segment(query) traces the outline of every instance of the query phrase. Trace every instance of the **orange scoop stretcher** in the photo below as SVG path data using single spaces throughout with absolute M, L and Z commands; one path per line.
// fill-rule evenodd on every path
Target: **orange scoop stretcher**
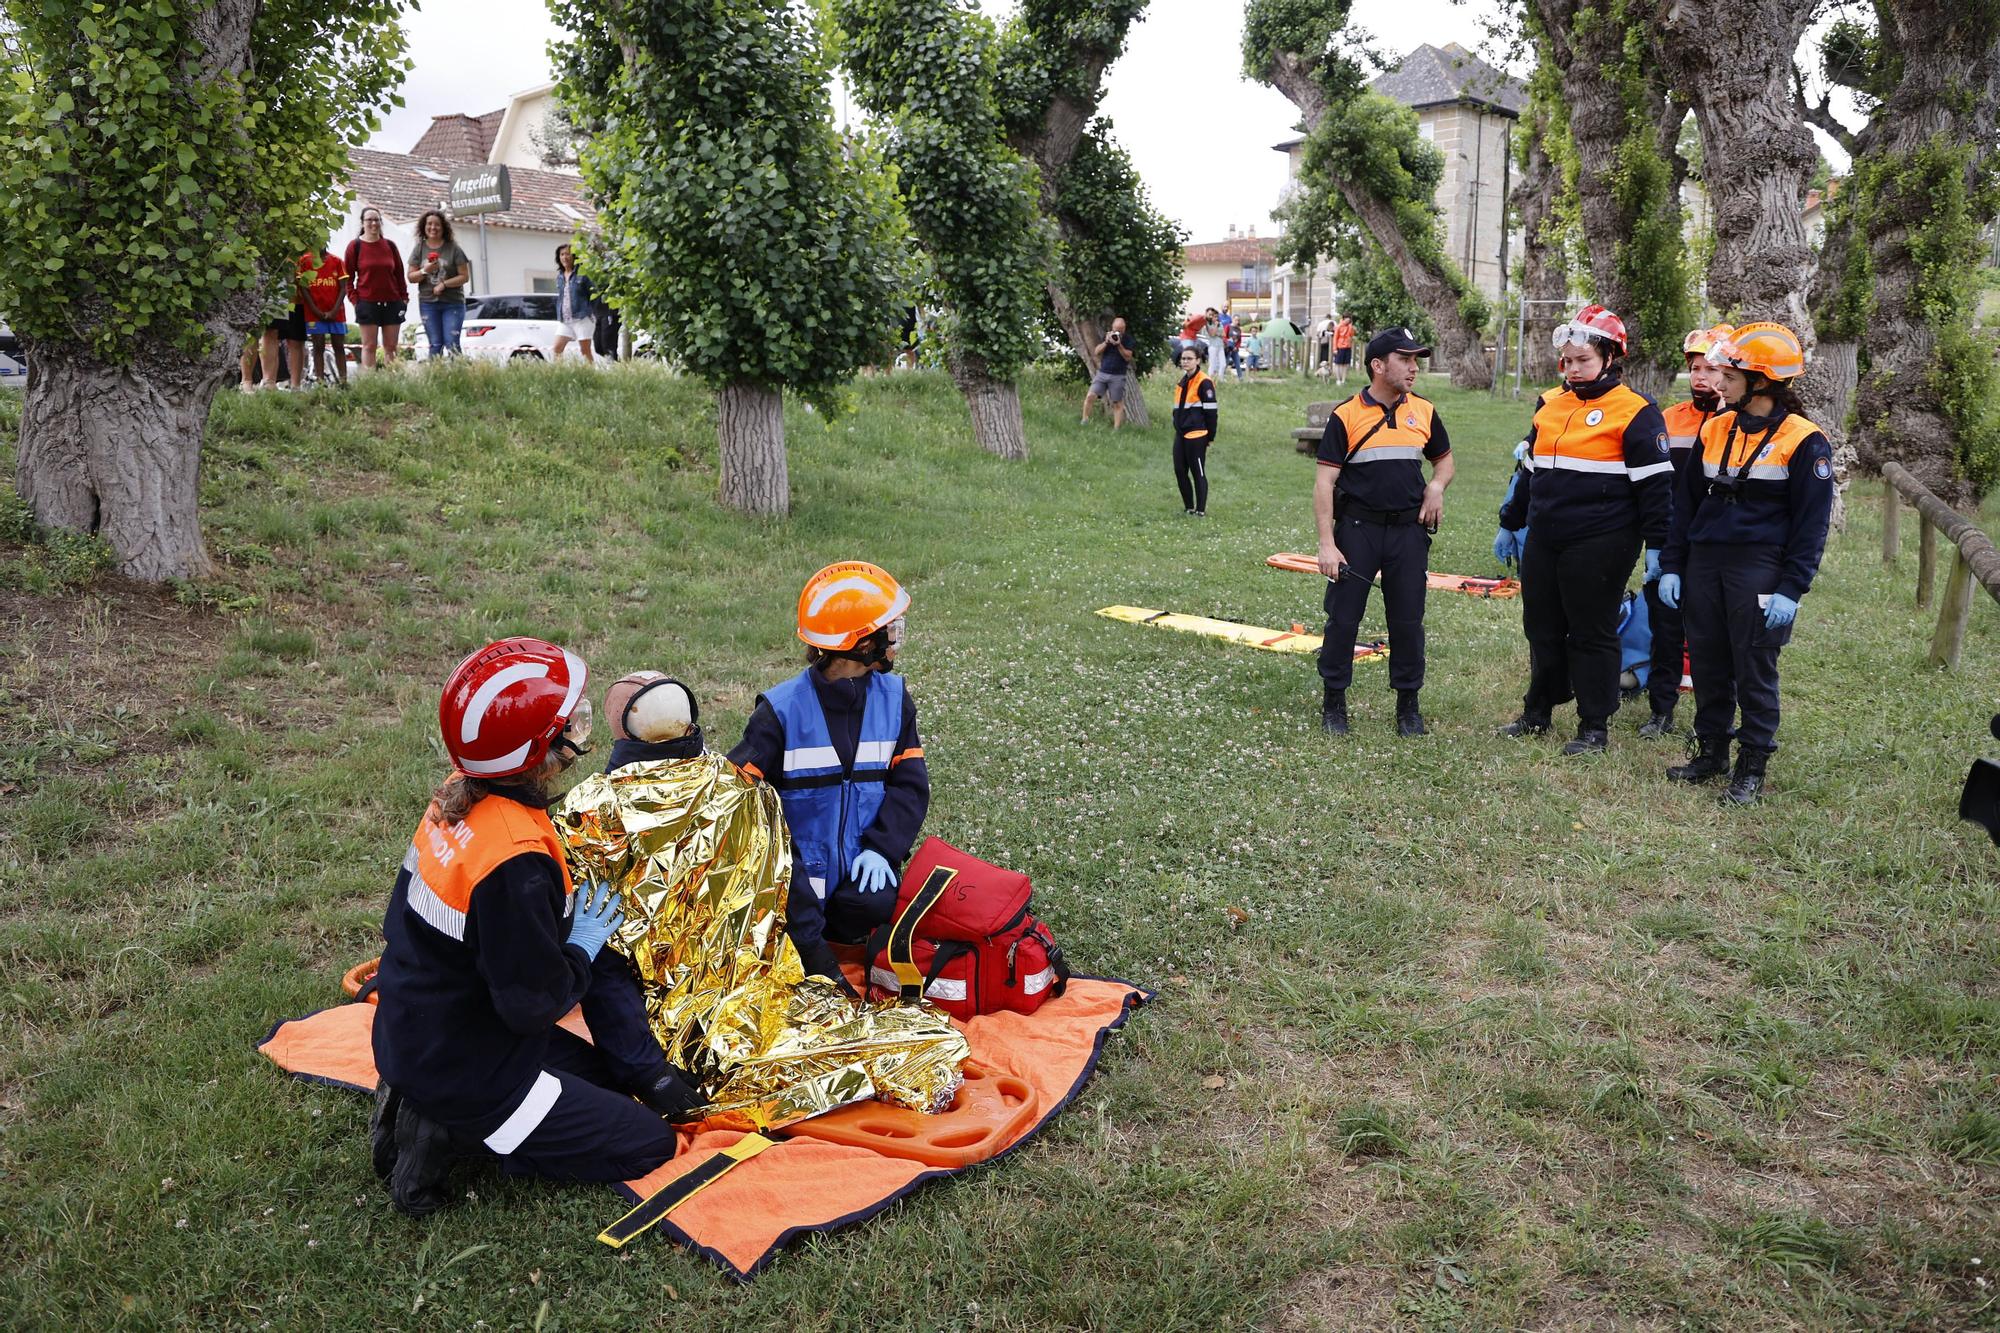
M 1428 571 L 1426 584 L 1430 590 L 1457 592 L 1481 598 L 1512 598 L 1519 595 L 1520 586 L 1517 580 L 1508 577 L 1492 578 Z M 1294 552 L 1281 552 L 1268 557 L 1266 562 L 1270 567 L 1293 572 L 1319 574 L 1318 560 L 1312 555 Z

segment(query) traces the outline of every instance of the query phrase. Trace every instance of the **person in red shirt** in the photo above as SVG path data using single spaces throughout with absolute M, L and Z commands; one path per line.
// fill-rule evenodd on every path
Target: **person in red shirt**
M 1205 312 L 1197 312 L 1189 317 L 1184 323 L 1175 354 L 1191 345 L 1205 357 L 1206 351 L 1204 340 L 1209 322 L 1209 315 Z
M 360 216 L 361 234 L 348 244 L 344 258 L 353 297 L 355 321 L 361 332 L 361 366 L 370 370 L 376 368 L 378 344 L 383 362 L 394 363 L 409 298 L 403 260 L 396 244 L 385 236 L 381 210 L 365 205 Z
M 347 387 L 346 360 L 346 295 L 349 283 L 347 270 L 342 260 L 323 248 L 317 252 L 305 252 L 299 258 L 297 280 L 300 307 L 304 312 L 311 341 L 314 371 L 317 383 L 327 384 L 327 353 L 331 342 L 335 378 L 343 389 Z

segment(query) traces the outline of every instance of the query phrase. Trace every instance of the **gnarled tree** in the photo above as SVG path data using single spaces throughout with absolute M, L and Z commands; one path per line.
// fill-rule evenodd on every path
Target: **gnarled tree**
M 931 261 L 936 288 L 947 308 L 940 324 L 950 372 L 967 400 L 976 439 L 988 451 L 1013 460 L 1028 456 L 1015 377 L 1038 353 L 1041 306 L 1052 238 L 1039 208 L 1040 185 L 1034 165 L 1008 144 L 996 95 L 998 36 L 992 21 L 949 0 L 834 0 L 832 8 L 841 31 L 842 63 L 858 101 L 886 125 L 888 151 L 912 230 Z
M 812 12 L 775 0 L 551 0 L 555 17 L 573 36 L 555 49 L 563 74 L 559 94 L 594 131 L 579 153 L 583 175 L 597 205 L 602 235 L 590 248 L 593 269 L 628 321 L 668 339 L 678 360 L 717 389 L 721 502 L 755 514 L 782 515 L 791 504 L 780 394 L 789 389 L 825 409 L 859 367 L 886 359 L 908 276 L 901 222 L 882 161 L 864 141 L 843 141 L 832 125 L 827 62 Z
M 1365 87 L 1362 68 L 1344 49 L 1351 0 L 1254 0 L 1246 7 L 1243 50 L 1246 73 L 1284 93 L 1301 111 L 1308 133 L 1303 176 L 1307 195 L 1329 189 L 1338 195 L 1340 210 L 1305 200 L 1296 203 L 1282 261 L 1310 264 L 1329 251 L 1334 236 L 1330 225 L 1301 236 L 1299 223 L 1310 215 L 1333 223 L 1345 211 L 1394 265 L 1409 296 L 1427 311 L 1455 385 L 1480 389 L 1492 384 L 1492 363 L 1484 348 L 1484 326 L 1491 310 L 1447 256 L 1439 234 L 1435 192 L 1444 167 L 1436 148 L 1422 140 L 1413 111 Z
M 1526 16 L 1540 56 L 1560 73 L 1561 97 L 1550 107 L 1553 119 L 1575 149 L 1575 179 L 1594 299 L 1617 313 L 1626 325 L 1629 343 L 1628 383 L 1654 397 L 1664 393 L 1683 364 L 1680 341 L 1693 319 L 1674 154 L 1687 107 L 1671 98 L 1661 81 L 1641 0 L 1531 0 Z
M 405 69 L 399 0 L 4 0 L 16 67 L 0 85 L 0 116 L 12 131 L 0 163 L 0 212 L 8 221 L 0 256 L 0 307 L 24 339 L 29 363 L 17 462 L 18 490 L 44 526 L 104 536 L 125 575 L 152 581 L 204 574 L 211 568 L 198 523 L 198 467 L 214 393 L 231 377 L 245 335 L 261 324 L 268 298 L 291 280 L 298 256 L 325 243 L 339 209 L 338 181 Z
M 1519 175 L 1513 202 L 1522 229 L 1522 299 L 1528 302 L 1522 323 L 1524 342 L 1518 353 L 1527 383 L 1552 384 L 1558 376 L 1556 354 L 1551 339 L 1553 328 L 1567 317 L 1566 305 L 1569 291 L 1569 249 L 1575 205 L 1573 194 L 1566 194 L 1565 162 L 1574 162 L 1574 148 L 1558 130 L 1553 109 L 1559 99 L 1558 76 L 1552 65 L 1539 62 L 1528 84 L 1529 93 L 1515 147 Z

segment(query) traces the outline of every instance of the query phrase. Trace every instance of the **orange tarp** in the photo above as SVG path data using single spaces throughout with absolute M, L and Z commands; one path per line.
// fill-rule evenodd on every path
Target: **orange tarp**
M 923 1182 L 964 1168 L 934 1167 L 872 1149 L 802 1137 L 788 1137 L 737 1165 L 677 1208 L 656 1229 L 711 1259 L 738 1278 L 748 1279 L 795 1237 L 865 1221 Z M 1075 977 L 1062 996 L 1049 999 L 1033 1016 L 1007 1012 L 981 1016 L 960 1024 L 979 1066 L 1026 1082 L 1033 1090 L 1039 1112 L 993 1144 L 993 1156 L 1004 1154 L 1041 1129 L 1075 1095 L 1094 1068 L 1103 1042 L 1150 993 L 1122 981 Z M 301 1078 L 370 1092 L 377 1083 L 370 1042 L 375 1005 L 351 1002 L 278 1025 L 259 1047 L 275 1064 Z M 621 1187 L 634 1202 L 648 1197 L 742 1137 L 739 1130 L 684 1130 L 678 1156 L 644 1178 Z M 587 1037 L 579 1012 L 572 1011 L 563 1025 Z

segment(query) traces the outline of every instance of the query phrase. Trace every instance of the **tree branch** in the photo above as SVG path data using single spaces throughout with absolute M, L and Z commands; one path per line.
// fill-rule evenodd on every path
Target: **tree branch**
M 1808 124 L 1820 128 L 1852 157 L 1858 154 L 1858 140 L 1856 134 L 1832 115 L 1830 108 L 1830 94 L 1824 94 L 1816 107 L 1806 98 L 1804 73 L 1794 64 L 1793 75 L 1795 102 L 1801 116 Z

